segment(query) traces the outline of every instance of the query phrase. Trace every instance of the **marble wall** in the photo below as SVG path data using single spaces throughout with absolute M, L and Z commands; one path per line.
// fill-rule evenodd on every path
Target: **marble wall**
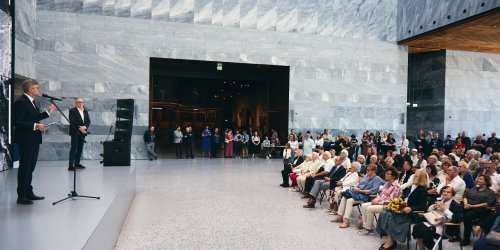
M 38 1 L 36 28 L 36 74 L 44 92 L 51 95 L 69 97 L 62 103 L 69 108 L 72 104 L 72 97 L 81 96 L 85 98 L 93 123 L 84 154 L 85 159 L 99 159 L 102 148 L 100 141 L 104 140 L 114 117 L 111 107 L 117 98 L 134 98 L 136 102 L 132 158 L 145 158 L 141 135 L 145 131 L 148 121 L 149 79 L 149 58 L 153 57 L 290 66 L 289 108 L 294 117 L 288 121 L 289 128 L 321 130 L 325 128 L 359 133 L 366 129 L 379 129 L 401 133 L 405 128 L 404 116 L 406 112 L 407 48 L 395 44 L 396 10 L 394 0 L 345 2 L 341 1 L 312 1 L 310 6 L 301 1 L 258 1 L 256 5 L 254 1 L 181 1 L 151 1 L 151 11 L 140 7 L 144 1 L 83 1 L 82 10 L 77 1 Z M 41 159 L 68 159 L 69 136 L 60 136 L 68 132 L 64 120 L 62 126 L 50 129 L 44 136 Z M 325 13 L 321 3 L 330 6 Z M 57 114 L 49 119 L 61 120 Z M 86 7 L 98 12 L 85 12 Z
M 412 37 L 456 22 L 478 14 L 486 12 L 494 9 L 500 7 L 500 0 L 420 0 L 400 0 L 397 4 L 398 9 L 397 14 L 398 25 L 397 30 L 397 40 L 399 41 L 407 39 Z
M 11 16 L 0 9 L 0 171 L 8 169 L 11 164 L 11 157 L 9 149 L 9 93 L 10 89 L 9 82 L 11 80 L 12 72 L 11 66 L 12 60 L 12 20 Z
M 397 0 L 359 0 L 355 1 L 333 0 L 310 0 L 306 1 L 294 0 L 119 0 L 37 0 L 39 10 L 45 10 L 86 14 L 145 19 L 194 24 L 284 32 L 343 36 L 350 37 L 394 41 L 396 37 L 396 16 Z
M 17 0 L 15 3 L 15 57 L 15 73 L 28 78 L 36 78 L 35 71 L 35 57 L 36 35 L 36 7 L 37 3 L 36 0 Z
M 446 81 L 444 130 L 446 134 L 451 134 L 454 138 L 458 131 L 466 131 L 472 137 L 478 134 L 486 133 L 489 137 L 491 132 L 495 131 L 499 133 L 500 115 L 500 55 L 496 54 L 483 53 L 447 50 L 446 55 Z

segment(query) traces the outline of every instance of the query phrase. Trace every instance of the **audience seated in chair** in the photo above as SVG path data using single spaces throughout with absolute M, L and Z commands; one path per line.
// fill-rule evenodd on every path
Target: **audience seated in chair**
M 350 223 L 350 218 L 352 210 L 354 203 L 363 203 L 369 201 L 369 196 L 377 193 L 379 189 L 382 179 L 376 175 L 376 167 L 373 163 L 367 166 L 367 174 L 363 178 L 360 183 L 342 193 L 342 198 L 338 210 L 338 216 L 331 222 L 342 222 L 339 228 L 345 228 L 349 227 Z
M 313 162 L 312 159 L 312 155 L 308 154 L 305 157 L 305 161 L 299 165 L 291 169 L 292 173 L 289 176 L 290 180 L 292 181 L 290 191 L 298 191 L 297 183 L 296 179 L 302 174 L 308 173 L 307 172 L 310 166 Z
M 316 180 L 322 180 L 329 175 L 330 171 L 334 167 L 335 163 L 331 157 L 330 152 L 326 151 L 328 152 L 324 152 L 321 156 L 322 160 L 320 164 L 319 169 L 315 172 L 317 173 L 311 173 L 311 175 L 307 177 L 306 176 L 305 183 L 303 192 L 304 194 L 303 199 L 309 198 L 313 198 L 308 194 L 310 192 Z
M 435 234 L 443 234 L 443 222 L 448 221 L 454 223 L 461 223 L 463 215 L 463 207 L 453 199 L 455 192 L 451 186 L 446 186 L 441 191 L 441 201 L 438 201 L 430 206 L 427 211 L 437 211 L 441 217 L 437 218 L 440 223 L 434 228 L 427 222 L 421 222 L 415 225 L 412 234 L 415 239 L 420 250 L 425 250 L 425 248 L 432 249 L 435 244 L 434 242 Z M 460 227 L 447 227 L 445 232 L 450 242 L 457 241 L 460 231 Z
M 332 186 L 335 187 L 340 179 L 346 175 L 346 169 L 340 164 L 342 163 L 341 158 L 337 156 L 334 160 L 334 165 L 330 172 L 329 171 L 328 177 L 325 177 L 322 179 L 315 180 L 315 181 L 311 190 L 307 195 L 310 198 L 306 205 L 302 206 L 305 208 L 314 208 L 315 206 L 317 196 L 321 190 L 326 190 L 331 189 Z M 329 156 L 329 152 L 325 152 L 324 155 L 328 153 Z
M 284 168 L 281 172 L 283 182 L 279 185 L 284 188 L 289 186 L 289 174 L 291 174 L 293 168 L 298 166 L 303 163 L 303 151 L 299 149 L 297 149 L 295 154 L 295 158 L 293 160 L 289 161 L 284 159 Z
M 385 180 L 387 181 L 377 195 L 371 202 L 367 202 L 361 205 L 361 211 L 363 223 L 364 230 L 358 231 L 362 235 L 369 235 L 373 234 L 373 228 L 375 215 L 383 211 L 383 205 L 388 203 L 395 198 L 399 198 L 401 196 L 402 192 L 399 182 L 397 181 L 398 175 L 398 170 L 394 167 L 390 167 L 386 169 Z
M 397 246 L 397 242 L 405 242 L 408 238 L 410 227 L 409 225 L 416 220 L 415 215 L 411 212 L 416 211 L 424 211 L 427 207 L 427 203 L 428 199 L 427 194 L 427 188 L 429 184 L 428 175 L 424 169 L 420 169 L 416 171 L 412 186 L 410 190 L 404 194 L 404 199 L 407 203 L 407 206 L 403 208 L 401 214 L 394 213 L 385 209 L 380 215 L 377 225 L 377 232 L 381 235 L 387 235 L 387 241 L 379 247 L 381 250 L 388 249 L 395 249 Z
M 345 191 L 358 184 L 360 180 L 360 176 L 358 174 L 358 164 L 354 163 L 351 166 L 350 171 L 346 173 L 344 177 L 343 177 L 337 182 L 335 186 L 330 185 L 330 195 L 333 199 L 333 203 L 336 203 L 333 207 L 337 208 L 342 197 L 342 193 Z M 331 209 L 327 212 L 332 212 L 336 214 L 337 213 L 337 209 Z M 329 183 L 332 184 L 332 182 Z
M 469 190 L 463 200 L 464 210 L 464 232 L 463 239 L 461 243 L 462 246 L 470 245 L 470 239 L 474 220 L 480 220 L 487 217 L 492 213 L 486 208 L 495 206 L 496 199 L 496 195 L 494 191 L 490 189 L 491 185 L 491 180 L 490 176 L 484 175 L 479 175 L 476 181 L 477 186 Z

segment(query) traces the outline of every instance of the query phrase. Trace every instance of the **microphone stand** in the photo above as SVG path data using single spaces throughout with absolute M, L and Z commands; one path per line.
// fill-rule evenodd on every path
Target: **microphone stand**
M 55 204 L 59 203 L 68 199 L 73 199 L 76 197 L 88 198 L 95 199 L 100 199 L 100 197 L 95 196 L 91 196 L 79 195 L 76 191 L 76 169 L 73 169 L 73 190 L 68 193 L 68 197 L 66 197 L 62 199 L 52 203 L 52 205 L 57 205 Z M 70 129 L 71 131 L 71 129 L 77 132 L 77 135 L 85 142 L 84 138 L 80 131 L 75 127 L 75 124 L 72 124 L 69 120 L 61 110 L 57 104 L 55 103 L 53 98 L 49 98 L 50 102 L 54 105 L 60 113 L 65 119 L 69 123 Z

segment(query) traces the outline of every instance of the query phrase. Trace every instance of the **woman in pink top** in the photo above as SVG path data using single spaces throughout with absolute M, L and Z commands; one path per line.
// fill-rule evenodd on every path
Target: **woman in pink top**
M 376 198 L 369 202 L 362 204 L 361 209 L 364 230 L 358 232 L 363 235 L 373 235 L 374 233 L 373 225 L 375 214 L 382 212 L 384 203 L 387 203 L 393 199 L 401 196 L 402 192 L 401 188 L 398 182 L 398 173 L 397 169 L 393 167 L 386 168 L 385 178 L 387 181 L 380 192 L 377 194 Z

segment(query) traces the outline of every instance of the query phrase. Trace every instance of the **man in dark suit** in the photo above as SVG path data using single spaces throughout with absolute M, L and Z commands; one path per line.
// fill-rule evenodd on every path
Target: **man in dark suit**
M 41 200 L 45 197 L 35 195 L 31 184 L 32 180 L 32 175 L 36 165 L 39 151 L 39 147 L 42 142 L 42 132 L 46 130 L 47 126 L 39 121 L 49 117 L 52 112 L 56 109 L 55 105 L 51 105 L 47 111 L 40 113 L 39 107 L 35 104 L 34 100 L 40 93 L 40 87 L 37 81 L 32 79 L 28 79 L 23 82 L 23 90 L 24 94 L 13 104 L 12 117 L 14 128 L 14 142 L 18 143 L 20 156 L 18 174 L 18 185 L 17 190 L 18 196 L 17 203 L 27 205 L 33 204 L 32 200 Z
M 326 177 L 322 180 L 315 180 L 314 184 L 309 193 L 309 199 L 307 203 L 302 207 L 307 208 L 314 208 L 318 194 L 319 194 L 320 190 L 324 190 L 333 189 L 337 186 L 337 182 L 341 180 L 346 174 L 346 169 L 342 165 L 342 161 L 339 157 L 335 157 L 334 164 L 333 168 L 329 171 L 328 177 Z
M 69 122 L 70 120 L 69 134 L 71 137 L 71 145 L 69 159 L 69 165 L 68 170 L 73 171 L 76 169 L 83 169 L 86 167 L 82 165 L 81 166 L 80 162 L 85 141 L 85 138 L 88 134 L 87 130 L 91 123 L 88 112 L 84 107 L 84 100 L 81 98 L 77 98 L 75 101 L 75 107 L 69 110 Z
M 153 159 L 157 160 L 157 154 L 154 152 L 155 148 L 156 137 L 154 131 L 155 127 L 153 126 L 151 126 L 144 134 L 143 138 L 146 148 L 146 152 L 147 150 L 149 160 L 152 161 Z

